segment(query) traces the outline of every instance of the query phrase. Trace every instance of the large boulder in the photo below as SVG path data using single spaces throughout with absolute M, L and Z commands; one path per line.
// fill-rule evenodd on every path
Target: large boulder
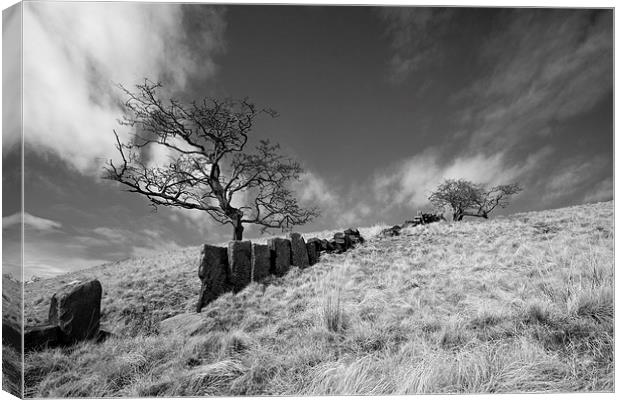
M 75 282 L 67 285 L 54 294 L 52 298 L 49 313 L 49 324 L 58 326 L 60 330 L 60 338 L 63 343 L 73 343 L 80 340 L 95 338 L 99 330 L 101 297 L 102 297 L 102 288 L 101 284 L 97 279 L 84 282 Z
M 240 291 L 248 285 L 251 281 L 251 276 L 252 272 L 251 267 L 251 256 L 252 252 L 251 245 L 251 241 L 241 241 L 235 240 L 228 243 L 228 260 L 230 272 L 230 280 L 232 288 L 235 293 Z
M 224 293 L 230 290 L 229 277 L 228 256 L 228 252 L 227 248 L 214 246 L 206 244 L 202 246 L 199 262 L 199 276 L 202 282 L 202 286 L 200 292 L 199 299 L 196 307 L 198 313 L 205 306 Z
M 271 254 L 268 246 L 259 244 L 252 243 L 251 262 L 252 271 L 251 274 L 251 281 L 259 282 L 268 277 L 270 273 L 271 261 Z
M 270 250 L 271 262 L 271 272 L 277 276 L 282 276 L 286 274 L 290 268 L 291 262 L 291 243 L 289 240 L 281 238 L 273 238 L 268 240 L 268 246 Z
M 290 233 L 291 247 L 291 264 L 300 268 L 307 268 L 309 265 L 309 261 L 307 249 L 306 244 L 303 238 L 299 233 L 294 232 Z
M 49 325 L 34 326 L 34 327 L 26 327 L 24 334 L 24 347 L 25 351 L 38 350 L 47 347 L 53 347 L 62 343 L 62 334 L 60 328 L 56 325 L 47 324 Z

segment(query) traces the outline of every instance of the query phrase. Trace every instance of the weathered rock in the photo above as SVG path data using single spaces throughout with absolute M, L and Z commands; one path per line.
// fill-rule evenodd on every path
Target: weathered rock
M 328 242 L 328 246 L 329 252 L 341 252 L 341 249 L 338 245 L 334 239 L 333 239 Z
M 74 283 L 67 285 L 52 296 L 49 314 L 49 323 L 58 326 L 60 330 L 60 341 L 67 343 L 72 343 L 81 340 L 93 338 L 99 330 L 100 310 L 102 291 L 102 286 L 98 280 L 92 280 L 84 282 Z
M 319 258 L 319 253 L 316 248 L 316 246 L 314 242 L 307 242 L 306 245 L 308 257 L 309 265 L 311 266 L 317 263 Z
M 306 244 L 303 238 L 299 233 L 294 232 L 290 233 L 291 247 L 291 265 L 297 266 L 300 268 L 306 268 L 309 266 L 309 262 Z
M 25 351 L 38 350 L 47 347 L 53 347 L 62 343 L 62 334 L 60 328 L 56 325 L 47 324 L 49 325 L 34 326 L 26 328 L 24 334 L 24 347 Z
M 315 237 L 309 239 L 308 240 L 306 243 L 307 245 L 309 244 L 315 247 L 317 254 L 322 250 L 321 240 Z
M 346 235 L 361 236 L 359 230 L 357 229 L 352 228 L 348 228 L 348 229 L 344 231 L 345 236 Z
M 232 285 L 232 288 L 235 293 L 240 291 L 248 285 L 251 281 L 251 241 L 236 241 L 230 241 L 228 247 L 228 260 L 230 272 L 230 281 Z
M 398 225 L 396 225 L 390 228 L 387 228 L 382 231 L 381 231 L 380 235 L 383 236 L 387 237 L 396 236 L 400 235 L 401 227 Z
M 350 238 L 342 232 L 337 232 L 339 233 L 334 234 L 334 239 L 333 239 L 336 245 L 336 250 L 341 253 L 346 251 L 353 246 L 352 245 Z
M 271 272 L 277 276 L 283 276 L 289 271 L 291 263 L 291 243 L 288 239 L 278 238 L 268 239 L 268 246 L 270 250 L 271 262 Z
M 158 322 L 158 327 L 160 334 L 171 335 L 192 336 L 198 334 L 207 329 L 212 322 L 211 319 L 203 315 L 192 313 L 182 313 Z
M 321 239 L 320 241 L 321 245 L 321 251 L 323 251 L 328 252 L 328 253 L 333 251 L 333 248 L 331 248 L 331 245 L 329 241 L 325 239 Z
M 252 269 L 251 278 L 252 281 L 259 282 L 268 277 L 270 273 L 271 259 L 270 251 L 268 246 L 259 244 L 252 243 L 251 265 Z
M 227 291 L 231 290 L 229 279 L 228 254 L 227 248 L 213 246 L 206 244 L 202 246 L 199 262 L 199 276 L 202 282 L 202 286 L 200 292 L 199 299 L 196 307 L 198 313 L 205 306 Z

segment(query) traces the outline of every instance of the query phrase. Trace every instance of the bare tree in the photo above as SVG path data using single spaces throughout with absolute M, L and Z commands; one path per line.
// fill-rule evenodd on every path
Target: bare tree
M 498 207 L 504 208 L 508 205 L 511 196 L 518 193 L 522 190 L 517 183 L 495 186 L 490 189 L 486 189 L 482 184 L 475 184 L 469 181 L 462 179 L 455 180 L 451 179 L 447 179 L 428 197 L 432 204 L 438 207 L 449 206 L 453 209 L 453 221 L 460 221 L 466 216 L 488 218 L 488 214 Z
M 137 91 L 132 92 L 120 86 L 127 96 L 125 107 L 126 113 L 120 123 L 133 128 L 130 140 L 122 143 L 115 130 L 116 146 L 123 161 L 117 166 L 111 159 L 105 168 L 104 178 L 117 181 L 126 186 L 127 190 L 147 197 L 153 206 L 166 206 L 205 211 L 220 224 L 231 224 L 233 228 L 233 240 L 242 240 L 245 223 L 261 225 L 263 231 L 270 228 L 284 229 L 309 222 L 320 213 L 317 208 L 303 209 L 289 186 L 291 182 L 298 179 L 303 170 L 300 164 L 279 154 L 279 146 L 262 139 L 251 153 L 245 148 L 255 120 L 259 115 L 277 116 L 273 110 L 258 108 L 247 100 L 219 100 L 211 98 L 184 104 L 174 99 L 163 101 L 157 92 L 163 85 L 146 80 L 144 84 L 136 85 Z M 167 150 L 169 162 L 164 166 L 149 162 L 151 145 Z
M 509 203 L 511 196 L 517 194 L 523 190 L 517 183 L 508 184 L 495 186 L 488 190 L 481 191 L 479 196 L 476 198 L 475 205 L 477 208 L 475 216 L 479 216 L 488 219 L 488 214 L 498 207 L 505 208 Z

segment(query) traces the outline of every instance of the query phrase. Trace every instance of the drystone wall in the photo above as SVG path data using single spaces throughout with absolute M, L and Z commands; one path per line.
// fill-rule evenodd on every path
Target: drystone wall
M 261 282 L 270 275 L 281 276 L 285 275 L 293 265 L 303 269 L 313 265 L 319 261 L 321 253 L 341 253 L 364 241 L 358 230 L 350 228 L 342 232 L 337 232 L 331 240 L 312 238 L 307 241 L 298 233 L 290 233 L 288 238 L 275 238 L 269 239 L 266 245 L 257 244 L 250 241 L 230 241 L 227 247 L 220 247 L 207 244 L 202 245 L 198 268 L 198 275 L 202 284 L 195 311 L 200 312 L 202 308 L 226 292 L 239 292 L 251 282 Z
M 380 236 L 388 237 L 391 236 L 399 236 L 402 228 L 410 227 L 414 227 L 419 225 L 423 225 L 435 222 L 438 222 L 446 219 L 440 214 L 425 213 L 421 213 L 412 220 L 406 220 L 403 224 L 399 225 L 395 225 L 389 228 L 384 229 L 380 234 Z

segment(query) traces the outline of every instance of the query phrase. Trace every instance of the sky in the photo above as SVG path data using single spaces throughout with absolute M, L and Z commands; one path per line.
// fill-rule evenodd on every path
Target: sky
M 118 158 L 114 145 L 113 128 L 125 139 L 131 132 L 116 121 L 122 117 L 123 94 L 116 84 L 132 87 L 147 78 L 164 82 L 165 93 L 184 101 L 213 97 L 249 98 L 259 105 L 275 109 L 280 116 L 257 120 L 251 135 L 280 143 L 283 153 L 299 161 L 306 171 L 294 187 L 301 204 L 320 207 L 322 215 L 313 222 L 296 228 L 299 232 L 399 223 L 424 210 L 432 210 L 427 197 L 445 178 L 461 178 L 488 185 L 517 182 L 525 189 L 497 216 L 613 199 L 613 15 L 610 9 L 548 9 L 213 5 L 164 3 L 94 3 L 30 2 L 23 5 L 23 82 L 3 75 L 3 91 L 23 95 L 24 221 L 24 276 L 51 276 L 108 262 L 229 239 L 231 226 L 220 226 L 202 212 L 166 208 L 153 212 L 147 200 L 101 177 L 104 162 Z M 21 133 L 18 102 L 5 102 L 3 106 L 3 263 L 5 272 L 18 271 L 19 259 Z M 19 11 L 4 12 L 3 37 L 19 36 Z M 245 237 L 259 237 L 259 230 L 248 225 Z M 4 43 L 4 58 L 20 50 Z

